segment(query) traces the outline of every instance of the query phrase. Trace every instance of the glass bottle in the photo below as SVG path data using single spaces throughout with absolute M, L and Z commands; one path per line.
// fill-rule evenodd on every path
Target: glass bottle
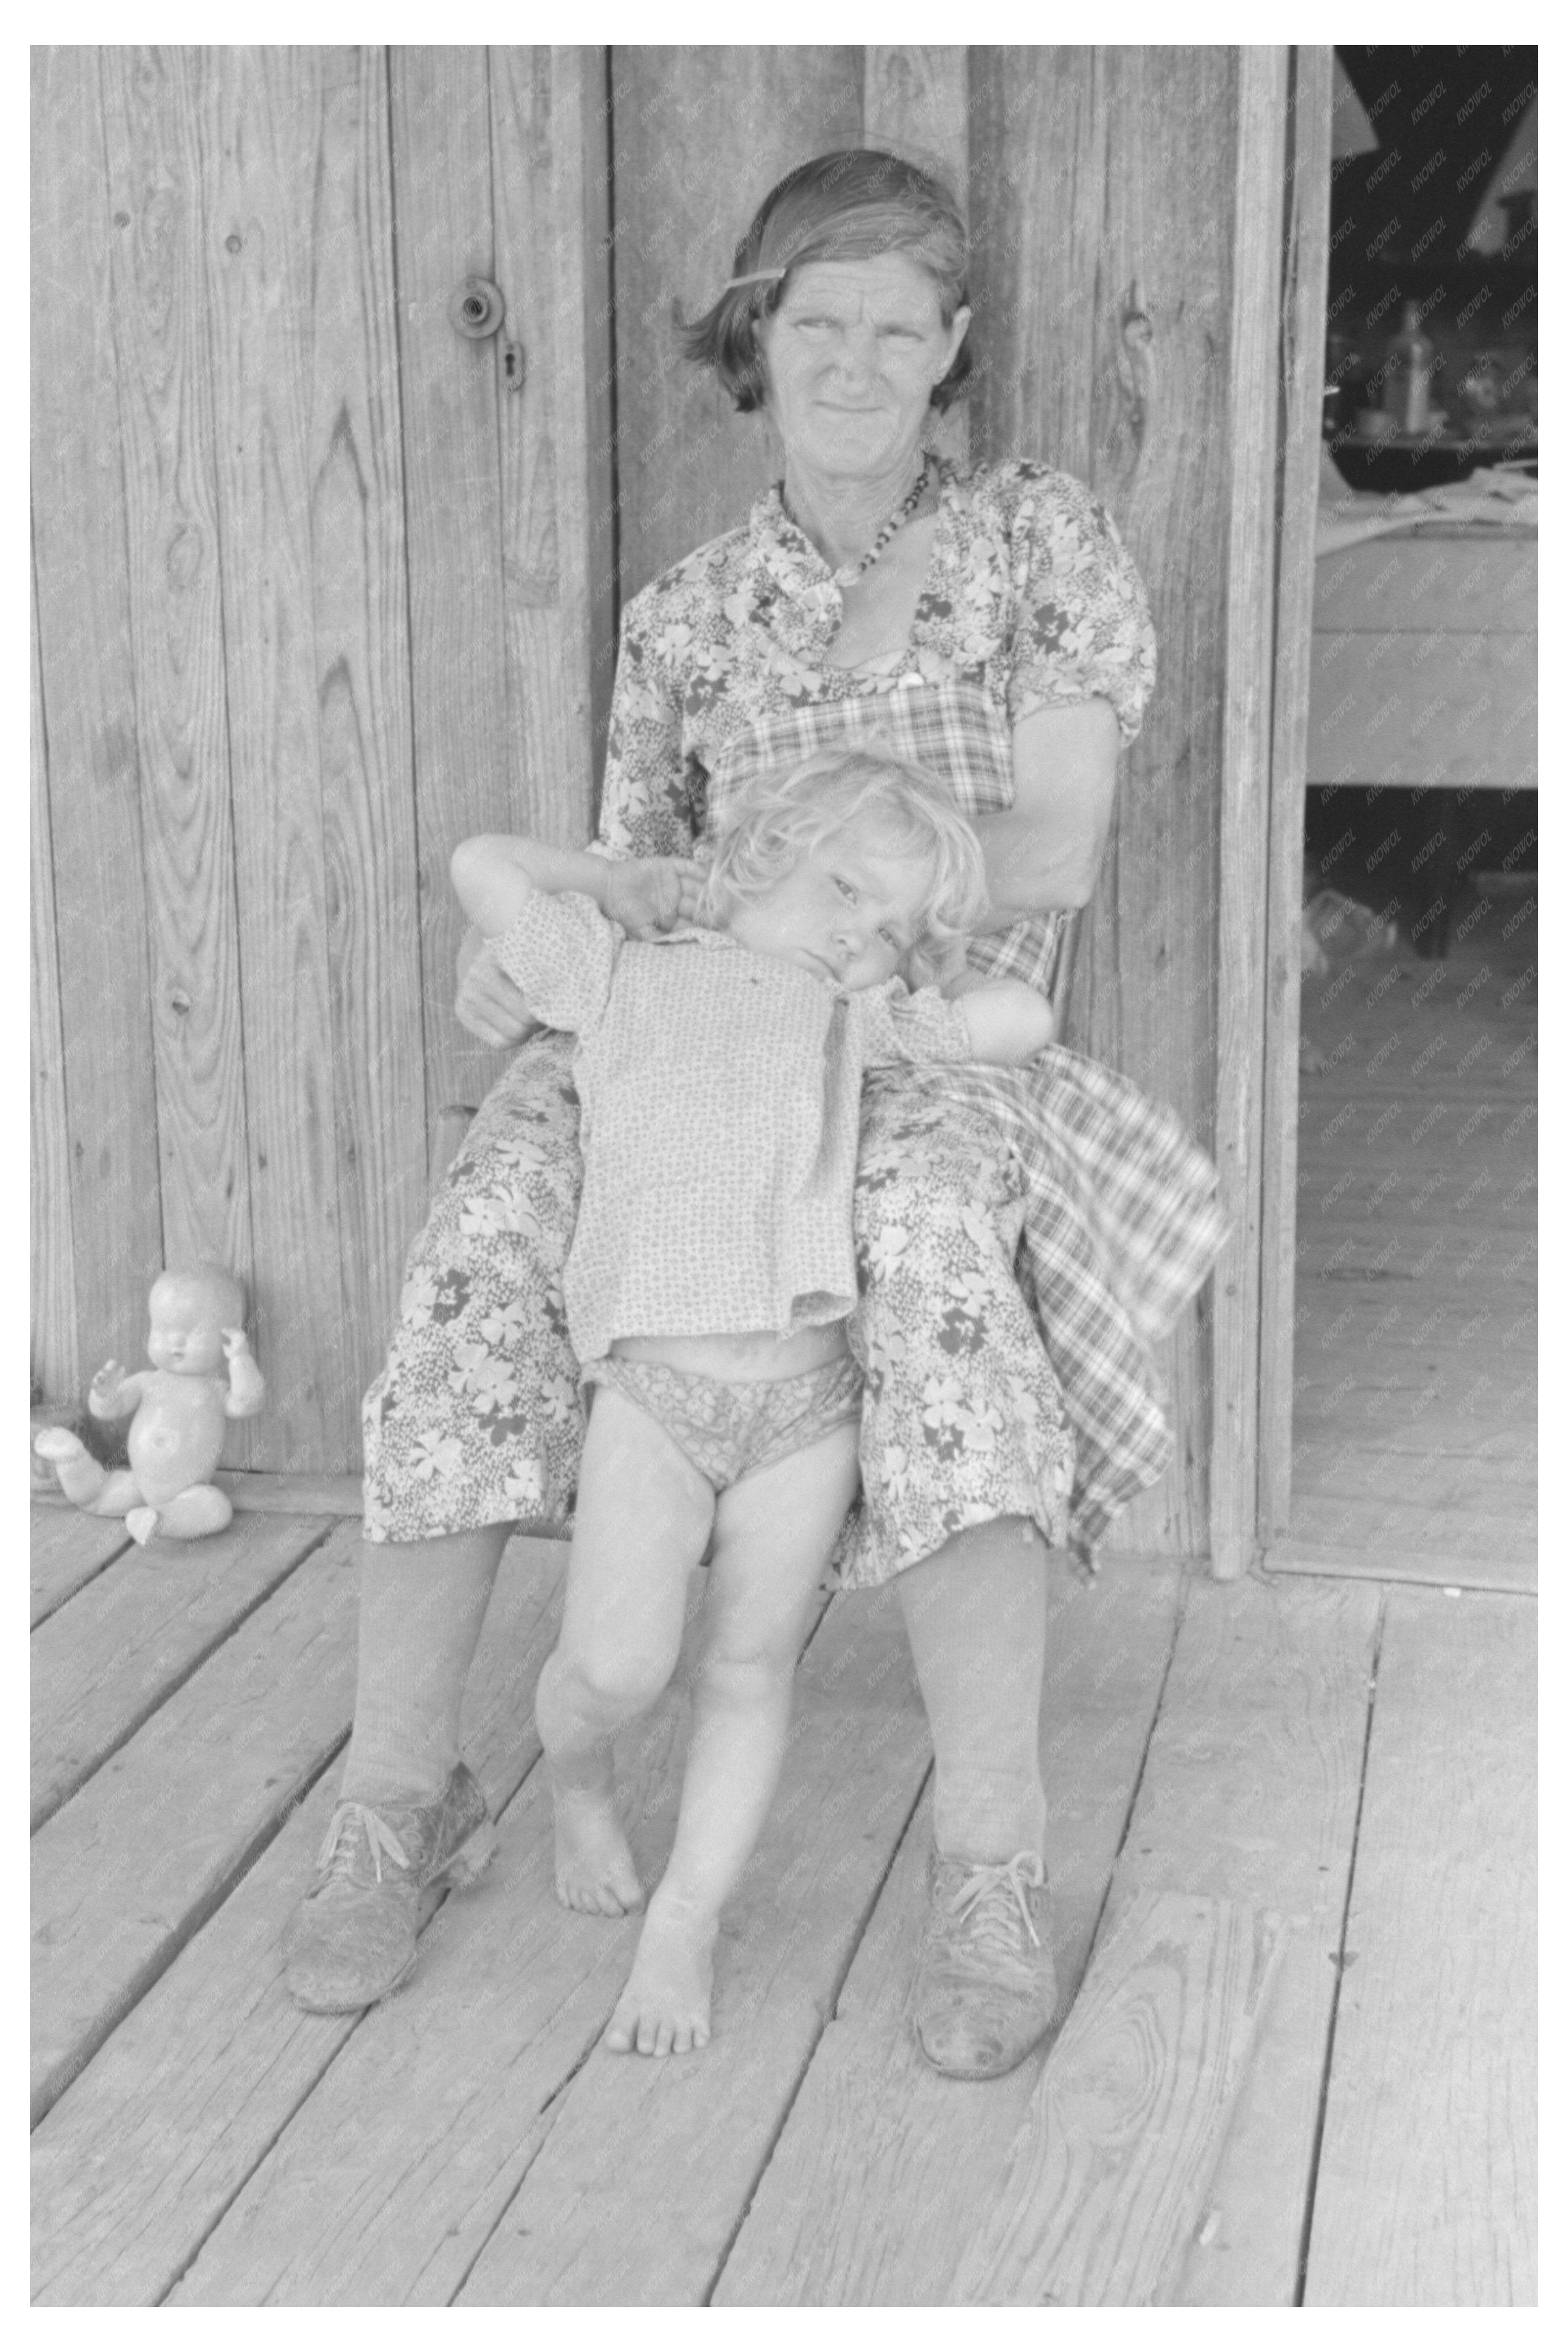
M 1396 429 L 1406 436 L 1417 436 L 1427 429 L 1430 412 L 1435 352 L 1433 342 L 1421 331 L 1419 305 L 1413 301 L 1404 304 L 1400 328 L 1387 345 L 1383 373 L 1382 406 L 1396 419 Z

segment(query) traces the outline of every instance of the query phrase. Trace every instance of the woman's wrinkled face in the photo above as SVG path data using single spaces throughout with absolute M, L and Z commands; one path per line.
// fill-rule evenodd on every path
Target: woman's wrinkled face
M 971 314 L 964 308 L 944 327 L 936 280 L 909 253 L 891 252 L 869 259 L 807 264 L 789 280 L 778 311 L 762 324 L 758 336 L 767 383 L 767 409 L 783 442 L 787 460 L 814 475 L 828 478 L 875 477 L 897 471 L 919 446 L 933 388 L 945 377 L 962 342 Z

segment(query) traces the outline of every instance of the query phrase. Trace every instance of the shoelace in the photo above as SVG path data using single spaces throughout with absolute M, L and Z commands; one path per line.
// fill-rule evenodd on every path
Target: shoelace
M 326 1870 L 340 1854 L 346 1867 L 351 1867 L 351 1841 L 346 1833 L 357 1828 L 363 1832 L 374 1864 L 377 1882 L 381 1883 L 382 1854 L 406 1870 L 410 1866 L 406 1851 L 386 1823 L 370 1807 L 350 1800 L 337 1806 L 318 1859 L 318 1870 Z
M 1029 1909 L 1026 1888 L 1040 1889 L 1047 1878 L 1040 1856 L 1022 1851 L 1006 1864 L 974 1865 L 954 1900 L 955 1916 L 970 1925 L 977 1941 L 994 1943 L 1010 1952 L 1015 1930 L 1014 1910 L 1020 1915 L 1031 1942 L 1039 1948 L 1040 1941 Z

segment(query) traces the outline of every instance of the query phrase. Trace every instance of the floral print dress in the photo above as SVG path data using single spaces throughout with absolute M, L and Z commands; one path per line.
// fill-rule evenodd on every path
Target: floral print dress
M 1092 1545 L 1131 1495 L 1160 1475 L 1172 1449 L 1148 1349 L 1201 1283 L 1224 1236 L 1213 1169 L 1172 1117 L 1114 1073 L 1053 1046 L 1027 1067 L 876 1072 L 864 1092 L 854 1229 L 861 1297 L 850 1338 L 866 1381 L 862 1442 L 863 1498 L 840 1550 L 845 1585 L 872 1585 L 928 1556 L 957 1530 L 1003 1515 L 1031 1518 L 1051 1544 Z M 727 799 L 760 771 L 868 734 L 942 773 L 972 815 L 1011 805 L 1011 729 L 1036 709 L 1103 697 L 1130 740 L 1154 680 L 1153 637 L 1143 588 L 1106 513 L 1071 478 L 1024 461 L 959 470 L 943 460 L 935 539 L 908 644 L 893 658 L 850 671 L 827 662 L 842 601 L 825 563 L 769 492 L 742 527 L 706 545 L 631 599 L 623 617 L 598 843 L 608 856 L 700 855 Z M 580 1181 L 570 1040 L 547 1031 L 526 1043 L 483 1106 L 413 1246 L 389 1362 L 365 1399 L 365 1534 L 406 1541 L 507 1520 L 563 1521 L 570 1511 L 583 1423 L 559 1290 Z M 1045 915 L 976 941 L 971 964 L 1050 984 L 1061 919 Z

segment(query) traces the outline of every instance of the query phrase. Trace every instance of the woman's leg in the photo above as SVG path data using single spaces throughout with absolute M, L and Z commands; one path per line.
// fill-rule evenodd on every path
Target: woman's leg
M 864 1287 L 852 1335 L 868 1380 L 861 1452 L 867 1505 L 845 1579 L 852 1585 L 896 1579 L 930 1725 L 936 1768 L 932 1906 L 915 1991 L 915 2032 L 927 2058 L 942 2071 L 972 2077 L 1006 2072 L 1040 2038 L 1056 2000 L 1043 1907 L 1045 1801 L 1039 1770 L 1040 1708 L 1046 1636 L 1046 1538 L 1064 1540 L 1074 1452 L 1055 1377 L 1013 1271 L 1022 1218 L 1022 1174 L 995 1127 L 972 1107 L 872 1087 L 866 1100 L 855 1225 Z
M 1010 1516 L 966 1530 L 895 1580 L 932 1735 L 935 1760 L 935 1839 L 940 1853 L 973 1862 L 1005 1863 L 1019 1853 L 1043 1853 L 1046 1803 L 1040 1766 L 1040 1715 L 1047 1633 L 1046 1547 L 1033 1523 Z
M 509 1526 L 496 1526 L 409 1543 L 361 1544 L 358 1675 L 353 1729 L 342 1781 L 341 1799 L 373 1807 L 382 1801 L 437 1800 L 445 1789 L 458 1762 L 458 1727 L 463 1694 Z
M 719 1498 L 703 1659 L 697 1679 L 678 1825 L 669 1864 L 650 1905 L 633 1967 L 604 2038 L 609 2048 L 653 2055 L 680 2054 L 709 2040 L 714 1946 L 722 1912 L 756 1846 L 775 1792 L 785 1751 L 795 1664 L 821 1580 L 858 1479 L 856 1423 L 832 1429 L 812 1444 L 740 1480 Z
M 659 1423 L 614 1389 L 599 1387 L 590 1420 L 559 1643 L 540 1675 L 535 1709 L 555 1807 L 557 1895 L 567 1906 L 615 1916 L 640 1905 L 643 1889 L 616 1811 L 612 1744 L 615 1732 L 651 1705 L 669 1681 L 679 1655 L 690 1577 L 704 1551 L 714 1519 L 713 1488 Z

